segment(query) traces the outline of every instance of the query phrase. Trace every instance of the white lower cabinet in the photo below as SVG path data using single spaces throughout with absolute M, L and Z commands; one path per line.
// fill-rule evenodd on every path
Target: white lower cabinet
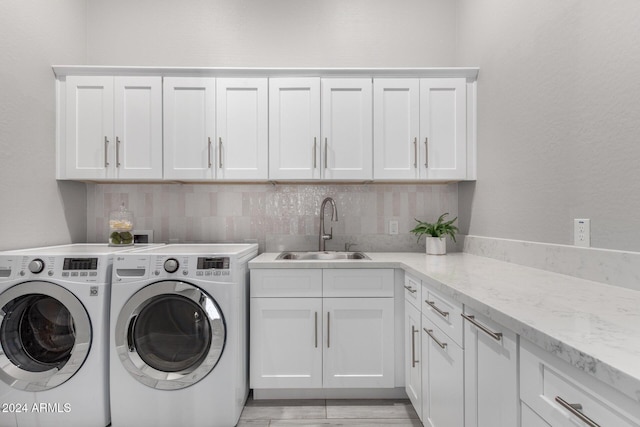
M 405 298 L 405 316 L 404 335 L 405 343 L 404 347 L 405 351 L 405 390 L 414 408 L 420 416 L 422 413 L 422 368 L 423 360 L 421 354 L 421 337 L 422 333 L 421 328 L 421 313 L 410 301 Z
M 423 364 L 422 371 L 422 420 L 425 426 L 436 427 L 464 427 L 464 407 L 463 352 L 462 348 L 430 321 L 427 317 L 422 315 L 422 350 L 421 355 Z
M 634 400 L 584 372 L 570 365 L 556 356 L 525 340 L 520 341 L 520 393 L 523 404 L 529 407 L 537 416 L 525 415 L 523 410 L 522 427 L 535 427 L 542 425 L 541 420 L 554 427 L 573 427 L 577 426 L 602 427 L 640 427 L 640 406 Z
M 516 334 L 465 306 L 464 344 L 465 422 L 465 427 L 512 427 L 518 425 L 519 390 L 518 385 L 518 338 Z
M 392 269 L 342 269 L 338 272 L 333 269 L 255 269 L 251 271 L 250 330 L 250 387 L 254 389 L 341 388 L 393 388 L 395 383 L 394 311 L 394 274 Z M 296 289 L 295 282 L 301 283 Z

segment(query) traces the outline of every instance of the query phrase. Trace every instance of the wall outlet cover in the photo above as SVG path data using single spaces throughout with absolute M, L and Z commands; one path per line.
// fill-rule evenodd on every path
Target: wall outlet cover
M 581 247 L 590 247 L 590 219 L 574 219 L 574 245 Z

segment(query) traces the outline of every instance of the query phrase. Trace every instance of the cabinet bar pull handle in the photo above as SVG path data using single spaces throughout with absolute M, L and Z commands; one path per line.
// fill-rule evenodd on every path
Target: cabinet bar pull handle
M 572 404 L 567 402 L 559 396 L 555 396 L 555 401 L 557 402 L 566 409 L 572 414 L 578 418 L 588 426 L 591 427 L 600 427 L 600 425 L 595 422 L 581 412 L 582 406 L 581 404 Z
M 315 332 L 315 339 L 314 337 L 315 344 L 315 348 L 319 347 L 318 346 L 318 312 L 315 312 L 314 326 Z
M 316 169 L 317 165 L 317 139 L 318 138 L 314 137 L 313 154 L 313 168 Z
M 426 303 L 434 309 L 437 313 L 443 317 L 447 318 L 449 316 L 449 312 L 442 311 L 442 310 L 435 305 L 435 301 L 431 301 L 425 300 L 425 304 Z
M 408 290 L 408 291 L 412 293 L 416 293 L 417 291 L 417 289 L 413 289 L 412 287 L 405 285 L 404 288 Z
M 497 341 L 501 341 L 503 333 L 499 332 L 494 332 L 489 329 L 485 326 L 481 324 L 476 320 L 475 321 L 475 316 L 471 315 L 465 315 L 463 312 L 461 315 L 462 317 L 470 322 L 479 329 L 487 334 Z
M 327 312 L 327 348 L 330 348 L 330 312 Z
M 415 334 L 418 333 L 419 333 L 419 329 L 416 329 L 412 324 L 412 367 L 415 367 L 415 364 L 420 362 L 415 358 Z
M 105 168 L 109 166 L 108 157 L 108 147 L 109 141 L 106 135 L 104 138 L 104 164 Z
M 414 168 L 417 168 L 418 159 L 417 144 L 417 138 L 414 138 L 413 145 L 414 143 Z
M 211 152 L 212 148 L 212 144 L 211 137 L 208 137 L 208 167 L 211 168 L 212 166 Z
M 327 169 L 327 157 L 328 145 L 327 138 L 325 138 L 325 142 L 324 159 L 324 169 Z
M 436 338 L 433 334 L 433 330 L 431 329 L 428 330 L 425 328 L 422 329 L 439 345 L 442 349 L 445 349 L 447 345 L 447 343 L 443 343 Z
M 223 147 L 222 139 L 223 138 L 219 137 L 219 154 L 218 152 L 219 158 L 219 168 L 222 169 L 223 167 L 222 151 Z
M 121 142 L 119 138 L 119 137 L 116 136 L 116 166 L 118 169 L 121 165 L 119 157 L 119 150 Z
M 429 138 L 425 137 L 425 142 L 424 140 L 425 148 L 425 168 L 428 168 L 428 139 Z

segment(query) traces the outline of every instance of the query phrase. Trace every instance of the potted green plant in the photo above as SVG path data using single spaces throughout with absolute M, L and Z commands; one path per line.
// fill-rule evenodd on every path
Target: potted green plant
M 453 224 L 457 219 L 457 217 L 448 221 L 444 221 L 444 219 L 449 213 L 444 213 L 439 217 L 435 223 L 426 222 L 415 219 L 418 224 L 410 232 L 418 236 L 418 243 L 423 235 L 426 235 L 426 254 L 441 255 L 446 254 L 446 236 L 449 236 L 455 243 L 455 233 L 458 232 L 458 228 Z

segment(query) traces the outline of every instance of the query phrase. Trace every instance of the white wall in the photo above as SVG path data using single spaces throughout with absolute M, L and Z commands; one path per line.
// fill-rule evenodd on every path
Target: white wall
M 458 65 L 479 65 L 478 96 L 478 181 L 460 185 L 460 211 L 469 234 L 565 244 L 573 243 L 573 218 L 591 218 L 593 247 L 640 251 L 640 3 L 636 0 L 459 0 L 459 16 Z
M 138 0 L 87 1 L 87 38 L 89 63 L 111 65 L 213 66 L 228 67 L 383 67 L 452 66 L 455 56 L 455 1 L 447 0 L 223 0 Z
M 82 241 L 86 238 L 86 191 L 84 183 L 57 183 L 55 179 L 55 79 L 50 65 L 66 63 L 83 63 L 85 59 L 85 0 L 40 0 L 20 1 L 0 0 L 0 184 L 0 196 L 2 211 L 0 215 L 0 250 Z

